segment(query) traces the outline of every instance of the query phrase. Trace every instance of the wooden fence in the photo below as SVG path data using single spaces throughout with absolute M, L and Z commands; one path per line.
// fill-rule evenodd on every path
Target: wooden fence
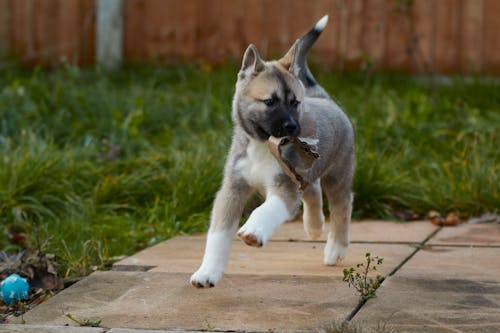
M 94 0 L 0 0 L 0 50 L 15 53 L 23 64 L 28 65 L 42 64 L 47 65 L 57 64 L 61 62 L 67 62 L 72 64 L 89 65 L 93 63 L 95 50 L 94 41 L 95 27 L 94 29 L 95 5 Z
M 331 16 L 328 26 L 314 47 L 312 56 L 323 64 L 340 70 L 370 67 L 376 69 L 419 72 L 428 71 L 463 73 L 500 73 L 500 0 L 228 0 L 123 0 L 124 36 L 123 50 L 125 62 L 142 62 L 155 61 L 163 63 L 182 61 L 192 61 L 211 64 L 240 59 L 248 43 L 254 43 L 265 57 L 270 57 L 282 53 L 321 16 L 327 13 Z M 56 64 L 63 60 L 74 64 L 87 65 L 93 64 L 95 57 L 95 0 L 0 0 L 0 49 L 14 51 L 22 62 L 28 64 Z

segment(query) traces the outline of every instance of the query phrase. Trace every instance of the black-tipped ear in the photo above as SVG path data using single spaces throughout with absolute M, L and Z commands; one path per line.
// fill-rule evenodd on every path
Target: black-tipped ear
M 300 42 L 300 40 L 296 40 L 295 42 L 283 57 L 277 61 L 284 67 L 293 74 L 296 69 L 295 63 L 296 55 L 297 55 Z
M 258 51 L 256 47 L 252 44 L 250 44 L 246 50 L 244 54 L 242 64 L 241 71 L 246 71 L 250 69 L 251 70 L 255 73 L 261 72 L 265 67 L 263 60 L 262 60 Z

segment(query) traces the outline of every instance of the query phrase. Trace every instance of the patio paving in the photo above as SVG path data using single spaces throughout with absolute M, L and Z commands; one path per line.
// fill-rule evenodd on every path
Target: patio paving
M 140 252 L 115 264 L 113 271 L 96 272 L 25 314 L 24 319 L 29 327 L 51 327 L 64 330 L 66 325 L 75 325 L 63 314 L 68 313 L 79 319 L 102 320 L 103 331 L 99 328 L 87 331 L 125 333 L 178 331 L 207 331 L 294 332 L 316 331 L 354 315 L 352 322 L 366 329 L 374 328 L 382 323 L 398 332 L 500 332 L 500 266 L 497 261 L 500 254 L 500 224 L 456 226 L 442 229 L 427 222 L 398 223 L 379 221 L 353 222 L 351 230 L 352 243 L 346 259 L 338 267 L 326 267 L 321 264 L 324 240 L 310 241 L 305 238 L 301 224 L 296 222 L 286 224 L 264 248 L 252 248 L 235 238 L 227 273 L 214 289 L 194 289 L 189 283 L 189 276 L 200 264 L 204 246 L 204 236 L 180 236 Z M 366 251 L 385 259 L 380 271 L 386 278 L 378 292 L 378 297 L 370 300 L 359 308 L 358 295 L 342 281 L 342 269 L 364 261 Z M 0 332 L 18 332 L 15 326 L 0 325 Z
M 397 332 L 463 332 L 500 333 L 500 268 L 499 261 L 500 249 L 494 248 L 428 246 L 423 248 L 394 275 L 389 277 L 378 292 L 378 297 L 367 302 L 355 317 L 355 321 L 365 325 L 369 323 L 387 323 L 387 327 L 393 328 Z

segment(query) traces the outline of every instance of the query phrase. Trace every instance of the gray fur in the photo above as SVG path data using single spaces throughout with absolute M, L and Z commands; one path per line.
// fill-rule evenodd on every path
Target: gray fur
M 246 201 L 256 190 L 267 198 L 270 194 L 280 197 L 291 216 L 300 205 L 301 199 L 304 205 L 304 229 L 311 238 L 317 238 L 323 230 L 323 219 L 321 190 L 325 191 L 330 210 L 331 229 L 325 252 L 325 264 L 332 265 L 344 257 L 349 241 L 349 228 L 352 200 L 351 189 L 354 171 L 354 132 L 350 121 L 343 111 L 314 79 L 305 62 L 307 52 L 320 33 L 313 29 L 292 47 L 285 57 L 277 61 L 264 62 L 260 57 L 255 46 L 250 45 L 245 53 L 236 86 L 233 102 L 232 116 L 234 124 L 233 139 L 224 170 L 224 179 L 220 190 L 217 194 L 212 211 L 209 234 L 229 230 L 234 234 L 238 226 Z M 251 160 L 250 154 L 255 154 L 254 150 L 268 159 L 264 148 L 267 138 L 279 123 L 280 119 L 296 117 L 301 126 L 301 132 L 315 132 L 318 140 L 317 147 L 320 157 L 304 174 L 310 184 L 304 191 L 300 191 L 297 186 L 279 167 L 275 167 L 272 160 L 267 161 Z M 191 278 L 192 284 L 198 287 L 214 286 L 222 272 L 212 275 L 210 269 L 203 266 Z M 273 170 L 278 170 L 269 182 L 258 183 L 265 176 L 250 174 L 248 170 L 253 170 L 250 163 L 261 163 Z M 271 109 L 262 103 L 265 97 L 256 97 L 251 94 L 266 94 L 267 89 L 278 97 L 280 104 Z M 248 245 L 262 246 L 266 241 L 240 231 L 239 235 Z M 313 119 L 306 124 L 300 121 L 300 116 L 305 112 Z M 295 110 L 293 109 L 293 98 L 301 101 Z M 270 121 L 276 123 L 274 127 L 269 124 Z

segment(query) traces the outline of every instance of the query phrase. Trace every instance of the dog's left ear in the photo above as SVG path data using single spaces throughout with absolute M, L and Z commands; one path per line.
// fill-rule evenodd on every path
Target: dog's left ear
M 282 65 L 282 66 L 290 72 L 293 73 L 296 71 L 295 61 L 296 55 L 298 51 L 300 40 L 297 39 L 295 42 L 283 57 L 277 61 Z
M 261 58 L 259 53 L 255 45 L 251 44 L 250 44 L 246 50 L 243 57 L 242 66 L 240 71 L 244 72 L 242 71 L 252 70 L 253 73 L 258 73 L 264 70 L 265 66 L 264 62 Z

